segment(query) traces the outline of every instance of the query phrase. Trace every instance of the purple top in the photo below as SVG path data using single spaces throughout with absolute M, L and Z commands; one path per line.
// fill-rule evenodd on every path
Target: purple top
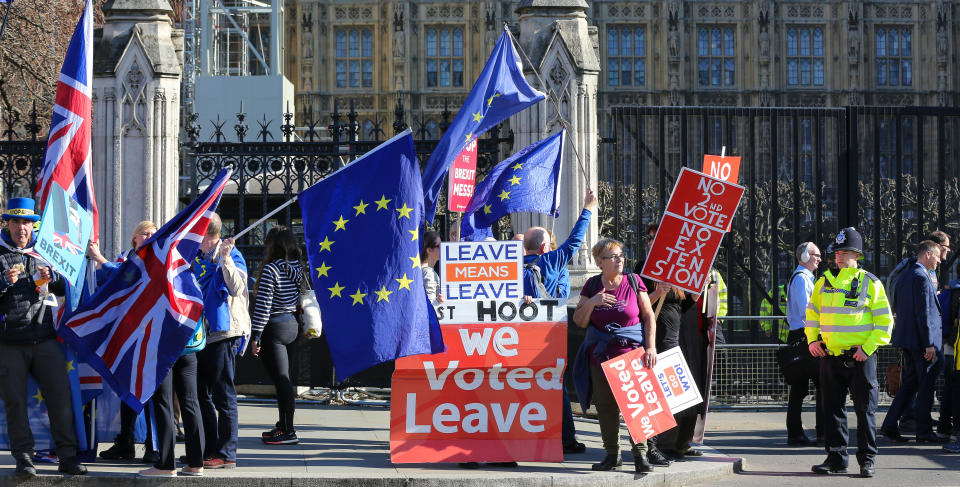
M 614 295 L 618 300 L 615 306 L 598 306 L 594 308 L 590 316 L 591 325 L 606 332 L 608 326 L 612 328 L 635 326 L 640 324 L 638 297 L 631 287 L 626 276 L 623 276 L 620 284 L 615 290 L 604 290 L 603 292 Z M 615 340 L 608 345 L 606 360 L 628 352 L 640 346 L 640 344 L 624 340 Z M 642 281 L 638 279 L 638 291 L 647 292 L 646 288 Z M 591 363 L 596 365 L 594 356 L 591 351 Z M 581 296 L 591 298 L 584 293 L 585 287 L 581 292 Z

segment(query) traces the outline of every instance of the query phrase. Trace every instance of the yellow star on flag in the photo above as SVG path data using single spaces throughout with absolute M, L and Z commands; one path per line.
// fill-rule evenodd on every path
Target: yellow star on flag
M 330 298 L 337 297 L 342 297 L 341 292 L 344 288 L 345 287 L 339 285 L 339 281 L 338 283 L 337 281 L 333 287 L 327 289 L 331 292 L 331 294 Z
M 419 254 L 415 255 L 417 256 L 409 257 L 410 258 L 412 262 L 412 268 L 417 269 L 420 265 L 420 261 Z
M 509 194 L 511 193 L 505 190 L 502 190 L 501 194 L 498 195 L 501 201 L 506 200 L 504 199 L 509 199 Z
M 398 290 L 403 289 L 410 290 L 410 285 L 413 281 L 412 279 L 408 279 L 406 274 L 405 272 L 403 276 L 404 277 L 395 279 L 399 284 Z
M 485 214 L 488 214 L 492 213 L 491 207 L 488 203 L 483 206 L 483 210 Z
M 70 371 L 76 370 L 76 369 L 73 364 L 75 362 L 71 360 L 66 363 L 66 368 L 67 372 L 71 372 Z
M 363 304 L 363 299 L 367 294 L 365 293 L 361 293 L 359 289 L 357 289 L 356 293 L 352 295 L 348 295 L 353 298 L 353 302 L 352 305 Z
M 360 214 L 365 214 L 365 208 L 370 205 L 365 203 L 364 203 L 362 199 L 358 205 L 353 207 L 356 211 L 355 217 L 356 216 Z
M 482 120 L 483 116 L 482 116 L 481 112 L 478 112 L 473 114 L 473 120 L 474 122 L 478 122 Z
M 377 210 L 384 209 L 388 209 L 386 204 L 392 201 L 391 199 L 386 199 L 385 194 L 384 196 L 383 194 L 381 199 L 374 202 L 377 204 Z
M 345 220 L 341 214 L 340 219 L 332 222 L 336 225 L 334 226 L 336 226 L 334 231 L 343 230 L 345 230 L 345 224 L 350 220 Z
M 36 399 L 37 399 L 37 405 L 40 405 L 43 401 L 44 399 L 39 389 L 37 389 L 37 391 L 35 395 L 31 396 L 32 397 Z
M 393 291 L 388 291 L 385 286 L 382 286 L 381 290 L 374 292 L 376 293 L 378 297 L 377 302 L 383 301 L 387 301 L 389 304 L 389 300 L 388 296 L 393 293 L 391 292 Z
M 320 243 L 319 242 L 320 248 L 320 252 L 324 251 L 325 250 L 330 251 L 331 249 L 332 244 L 336 242 L 330 241 L 328 237 L 325 237 L 324 241 Z
M 410 217 L 409 215 L 413 208 L 410 208 L 404 203 L 402 207 L 395 210 L 399 212 L 398 218 L 402 218 L 405 217 L 409 219 Z
M 508 180 L 511 184 L 511 186 L 514 185 L 518 185 L 522 179 L 515 175 L 513 177 Z
M 466 141 L 468 141 L 469 142 L 472 137 L 473 134 L 471 133 L 469 133 L 465 135 Z
M 492 105 L 493 100 L 497 97 L 502 96 L 498 93 L 494 93 L 487 101 L 488 106 Z
M 322 276 L 324 276 L 328 277 L 328 271 L 333 267 L 325 265 L 325 262 L 322 262 L 320 267 L 317 267 L 316 269 L 318 273 L 318 278 Z
M 414 229 L 415 230 L 409 230 L 407 231 L 411 233 L 411 241 L 415 241 L 418 240 L 418 230 Z
M 513 167 L 512 165 L 512 169 L 517 170 L 519 170 L 523 168 L 523 163 L 517 162 Z

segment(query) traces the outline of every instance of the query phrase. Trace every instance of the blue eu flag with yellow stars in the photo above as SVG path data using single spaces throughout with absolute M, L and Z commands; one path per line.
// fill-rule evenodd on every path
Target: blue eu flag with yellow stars
M 408 129 L 302 192 L 299 197 L 311 275 L 338 381 L 377 364 L 409 355 L 439 353 L 445 350 L 435 312 L 428 302 L 423 285 L 420 258 L 419 226 L 423 215 L 423 196 L 418 163 L 410 130 Z
M 526 147 L 495 166 L 477 186 L 471 200 L 466 209 L 461 225 L 461 239 L 467 241 L 481 241 L 488 237 L 492 237 L 491 225 L 504 216 L 516 212 L 533 212 L 558 216 L 557 207 L 560 172 L 563 151 L 564 129 L 554 135 Z
M 433 222 L 439 195 L 443 187 L 444 177 L 453 161 L 471 141 L 514 114 L 544 99 L 545 95 L 530 86 L 524 77 L 519 55 L 512 43 L 512 38 L 505 28 L 478 78 L 455 118 L 442 137 L 423 170 L 423 182 L 425 218 L 428 222 Z

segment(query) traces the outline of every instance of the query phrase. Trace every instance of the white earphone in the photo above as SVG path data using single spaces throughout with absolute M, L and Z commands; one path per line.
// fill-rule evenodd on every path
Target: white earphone
M 805 247 L 803 251 L 800 256 L 800 261 L 805 264 L 809 262 L 811 257 L 809 252 L 811 243 L 808 243 Z

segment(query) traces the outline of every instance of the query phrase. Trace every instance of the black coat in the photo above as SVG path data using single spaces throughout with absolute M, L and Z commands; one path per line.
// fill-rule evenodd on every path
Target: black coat
M 32 277 L 44 264 L 34 257 L 16 252 L 4 247 L 0 246 L 0 343 L 15 344 L 38 343 L 56 336 L 53 324 L 53 314 L 49 307 L 43 307 L 41 298 Z M 20 263 L 24 264 L 25 270 L 13 285 L 8 285 L 2 274 L 15 265 Z M 65 290 L 65 282 L 53 273 L 53 280 L 47 288 L 56 295 L 63 295 Z M 43 317 L 37 316 L 43 308 Z

